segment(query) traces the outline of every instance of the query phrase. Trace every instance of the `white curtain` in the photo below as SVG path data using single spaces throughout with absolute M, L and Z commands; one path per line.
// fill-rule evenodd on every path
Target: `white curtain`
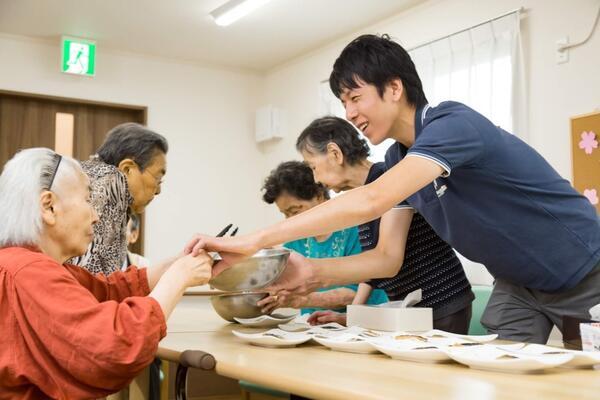
M 519 23 L 520 17 L 519 11 L 414 49 L 409 51 L 421 78 L 427 98 L 432 106 L 446 100 L 459 101 L 482 113 L 493 122 L 508 131 L 524 138 L 526 128 L 522 122 L 526 116 L 522 74 L 523 74 Z

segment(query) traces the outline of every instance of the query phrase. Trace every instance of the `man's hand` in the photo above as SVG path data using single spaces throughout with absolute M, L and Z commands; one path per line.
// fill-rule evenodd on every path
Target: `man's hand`
M 311 314 L 308 319 L 308 323 L 311 325 L 319 325 L 334 322 L 338 323 L 345 326 L 347 321 L 346 314 L 344 313 L 340 313 L 327 310 L 329 311 L 317 311 Z
M 314 274 L 314 269 L 311 264 L 310 260 L 295 252 L 291 252 L 286 267 L 281 275 L 275 283 L 265 289 L 273 295 L 288 295 L 296 296 L 305 294 L 310 292 L 321 286 Z

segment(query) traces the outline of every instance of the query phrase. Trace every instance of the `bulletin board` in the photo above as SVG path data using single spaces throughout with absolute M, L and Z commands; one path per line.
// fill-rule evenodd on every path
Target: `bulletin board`
M 572 155 L 573 177 L 573 184 L 577 191 L 584 195 L 596 208 L 597 211 L 600 215 L 600 111 L 571 118 L 571 141 Z

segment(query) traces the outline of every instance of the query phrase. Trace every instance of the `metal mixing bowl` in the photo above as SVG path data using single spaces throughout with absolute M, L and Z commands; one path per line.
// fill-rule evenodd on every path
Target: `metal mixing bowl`
M 234 317 L 241 318 L 253 318 L 264 314 L 256 304 L 260 300 L 268 296 L 268 293 L 264 292 L 253 292 L 249 293 L 217 295 L 211 297 L 211 302 L 216 312 L 224 319 L 231 322 L 235 322 Z
M 225 270 L 208 282 L 214 288 L 225 291 L 250 291 L 266 287 L 275 281 L 285 269 L 290 251 L 285 249 L 262 249 L 251 257 L 236 264 Z

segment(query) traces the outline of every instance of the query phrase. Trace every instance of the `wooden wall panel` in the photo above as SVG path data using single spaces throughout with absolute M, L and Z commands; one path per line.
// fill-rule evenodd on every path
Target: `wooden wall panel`
M 4 165 L 18 150 L 34 147 L 45 147 L 54 149 L 55 144 L 56 112 L 74 114 L 73 157 L 80 160 L 85 160 L 96 151 L 103 142 L 107 132 L 115 126 L 127 122 L 146 123 L 146 107 L 104 103 L 42 95 L 5 91 L 0 90 L 0 167 Z M 144 224 L 142 215 L 141 222 L 140 240 L 131 248 L 135 252 L 143 255 Z

